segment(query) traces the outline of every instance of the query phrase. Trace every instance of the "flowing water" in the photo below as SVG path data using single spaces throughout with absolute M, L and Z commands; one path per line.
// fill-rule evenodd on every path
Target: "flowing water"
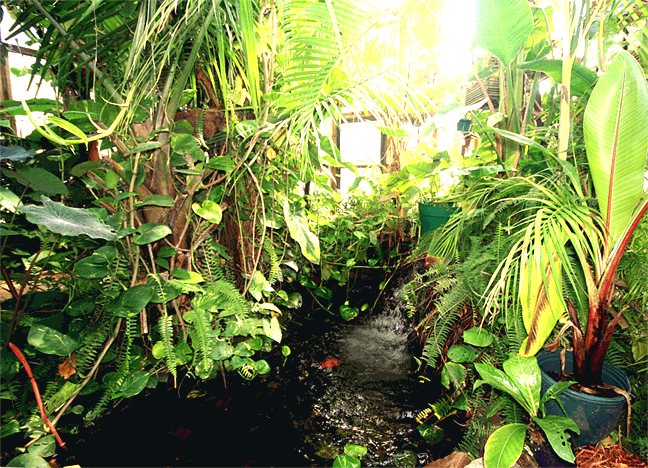
M 284 341 L 293 351 L 282 367 L 283 356 L 268 357 L 275 371 L 248 382 L 230 374 L 227 390 L 219 381 L 210 381 L 193 390 L 189 398 L 177 399 L 176 390 L 156 391 L 132 399 L 125 408 L 115 410 L 100 420 L 99 424 L 70 444 L 69 461 L 85 466 L 331 466 L 333 459 L 347 443 L 365 446 L 369 451 L 362 461 L 362 466 L 422 466 L 431 460 L 430 449 L 418 433 L 414 418 L 418 412 L 436 399 L 436 385 L 419 383 L 415 363 L 408 349 L 408 338 L 413 324 L 403 309 L 401 288 L 397 288 L 379 312 L 347 322 L 311 319 L 294 328 Z

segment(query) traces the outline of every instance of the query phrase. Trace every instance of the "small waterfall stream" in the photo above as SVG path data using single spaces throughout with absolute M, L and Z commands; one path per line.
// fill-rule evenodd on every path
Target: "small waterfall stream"
M 433 383 L 420 383 L 408 345 L 412 322 L 407 316 L 402 299 L 402 287 L 395 287 L 378 311 L 348 322 L 327 319 L 322 311 L 299 323 L 290 323 L 285 342 L 293 351 L 286 362 L 278 352 L 266 357 L 272 362 L 273 372 L 246 382 L 232 374 L 225 389 L 222 381 L 214 380 L 198 384 L 189 394 L 190 379 L 180 383 L 180 390 L 160 388 L 126 401 L 90 428 L 69 441 L 68 458 L 59 459 L 59 464 L 78 464 L 82 466 L 330 466 L 346 444 L 364 445 L 369 451 L 361 461 L 363 466 L 423 466 L 432 460 L 429 451 L 441 452 L 426 445 L 416 429 L 415 414 L 437 398 L 438 386 Z M 178 399 L 178 392 L 188 393 L 190 397 Z

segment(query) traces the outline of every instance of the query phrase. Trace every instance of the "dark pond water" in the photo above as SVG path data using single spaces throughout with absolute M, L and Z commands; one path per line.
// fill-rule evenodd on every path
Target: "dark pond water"
M 74 440 L 69 436 L 69 452 L 58 463 L 77 463 L 83 467 L 96 466 L 331 466 L 336 453 L 341 452 L 345 444 L 358 444 L 368 448 L 368 453 L 362 460 L 363 466 L 421 466 L 448 453 L 452 446 L 428 446 L 417 432 L 414 418 L 419 411 L 438 398 L 438 387 L 431 383 L 420 384 L 408 345 L 411 323 L 400 304 L 397 290 L 380 312 L 348 322 L 312 318 L 292 325 L 284 343 L 291 347 L 292 353 L 283 367 L 281 355 L 267 357 L 273 367 L 273 372 L 248 382 L 235 375 L 229 375 L 227 389 L 220 380 L 195 386 L 189 393 L 190 378 L 180 385 L 179 393 L 190 398 L 179 398 L 177 389 L 156 389 L 117 408 Z

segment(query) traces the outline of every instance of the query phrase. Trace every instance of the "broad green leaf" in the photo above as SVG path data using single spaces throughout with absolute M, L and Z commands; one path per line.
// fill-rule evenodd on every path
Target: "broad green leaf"
M 288 227 L 291 236 L 300 246 L 302 254 L 312 263 L 319 264 L 320 258 L 320 247 L 318 237 L 311 232 L 308 226 L 308 223 L 301 209 L 296 209 L 290 206 L 288 200 L 282 197 L 281 200 L 283 206 L 284 218 Z
M 26 150 L 19 146 L 10 146 L 6 147 L 4 146 L 0 146 L 0 160 L 6 159 L 13 161 L 21 161 L 28 158 L 33 157 L 35 150 Z M 3 108 L 3 113 L 5 110 Z
M 80 177 L 84 175 L 92 169 L 96 169 L 102 167 L 102 163 L 98 161 L 86 161 L 76 165 L 70 170 L 70 174 L 76 177 Z
M 150 141 L 141 144 L 130 150 L 122 156 L 124 156 L 125 157 L 139 152 L 140 153 L 146 152 L 161 147 L 161 142 L 156 142 Z
M 643 192 L 646 157 L 648 150 L 648 88 L 643 70 L 629 53 L 621 50 L 610 64 L 596 86 L 588 102 L 584 115 L 584 136 L 589 166 L 601 212 L 609 230 L 610 246 L 614 246 L 620 236 L 629 224 L 634 210 Z
M 358 316 L 360 310 L 356 307 L 352 307 L 347 304 L 349 303 L 344 303 L 346 304 L 341 305 L 339 310 L 340 314 L 343 319 L 348 321 L 353 319 Z
M 167 195 L 156 194 L 150 195 L 145 197 L 142 201 L 137 203 L 137 206 L 151 206 L 173 207 L 175 203 L 173 197 Z
M 7 463 L 7 467 L 37 468 L 50 468 L 50 466 L 44 458 L 38 455 L 30 453 L 24 453 L 14 458 Z
M 531 414 L 536 415 L 539 407 L 541 384 L 541 374 L 539 366 L 535 357 L 524 357 L 513 353 L 503 364 L 503 369 L 511 378 L 523 397 L 528 403 L 530 408 L 534 410 Z
M 110 274 L 109 263 L 107 258 L 103 255 L 94 252 L 93 254 L 78 261 L 74 267 L 74 271 L 80 276 L 84 278 L 104 278 Z
M 14 434 L 20 432 L 20 423 L 16 420 L 14 419 L 2 425 L 0 429 L 0 438 Z
M 84 234 L 96 239 L 115 240 L 117 236 L 110 226 L 100 221 L 96 213 L 85 209 L 68 207 L 60 203 L 51 201 L 47 196 L 40 196 L 44 206 L 28 205 L 22 208 L 26 215 L 28 221 L 35 224 L 42 225 L 56 233 L 72 236 L 76 236 Z
M 418 431 L 425 440 L 432 445 L 437 444 L 443 440 L 445 435 L 445 431 L 437 426 L 433 424 L 423 424 L 418 427 Z
M 359 459 L 363 457 L 367 454 L 367 448 L 361 445 L 351 444 L 346 444 L 344 447 L 344 453 L 348 455 Z
M 20 202 L 20 198 L 16 195 L 10 190 L 0 186 L 0 207 L 5 209 L 11 212 L 15 212 Z
M 200 273 L 193 271 L 188 271 L 184 269 L 180 268 L 174 268 L 171 274 L 176 278 L 190 284 L 196 284 L 204 282 L 204 279 Z
M 572 94 L 580 96 L 591 90 L 597 80 L 597 76 L 596 72 L 575 61 L 572 66 L 571 86 L 570 87 Z M 542 59 L 518 64 L 517 68 L 525 70 L 542 71 L 551 77 L 555 83 L 562 83 L 562 60 L 556 59 Z
M 222 210 L 219 204 L 215 202 L 208 200 L 204 200 L 201 204 L 195 203 L 192 206 L 192 210 L 199 216 L 213 224 L 220 224 L 222 217 Z
M 56 443 L 54 435 L 50 434 L 37 440 L 35 443 L 28 448 L 28 453 L 36 455 L 43 457 L 49 457 L 54 455 L 56 451 Z
M 335 459 L 332 465 L 335 468 L 360 468 L 361 464 L 360 460 L 352 456 L 345 454 L 339 454 Z
M 50 414 L 59 410 L 67 401 L 78 389 L 81 385 L 70 382 L 66 382 L 61 389 L 56 392 L 50 399 L 45 402 L 45 409 L 47 414 Z
M 149 379 L 149 374 L 144 371 L 136 371 L 136 372 L 128 374 L 122 383 L 119 389 L 122 397 L 126 398 L 130 398 L 138 394 L 143 391 L 147 384 Z
M 396 128 L 380 126 L 375 126 L 375 128 L 385 135 L 392 137 L 405 137 L 409 136 L 409 132 L 405 130 L 400 128 Z
M 141 284 L 132 287 L 120 293 L 118 297 L 110 302 L 106 306 L 106 311 L 116 316 L 128 318 L 138 315 L 150 301 L 153 296 L 153 286 L 150 284 Z
M 273 292 L 274 290 L 263 274 L 257 269 L 253 274 L 248 291 L 255 299 L 257 301 L 261 301 L 263 298 L 263 292 Z
M 448 350 L 447 355 L 448 359 L 456 363 L 465 363 L 474 362 L 478 356 L 479 353 L 473 348 L 469 346 L 463 345 L 454 345 Z
M 3 168 L 2 171 L 5 176 L 16 179 L 20 183 L 28 187 L 37 192 L 41 192 L 47 195 L 69 195 L 69 192 L 66 185 L 58 178 L 46 170 L 36 167 L 25 166 L 17 168 L 15 172 Z
M 533 249 L 521 260 L 524 262 L 521 269 L 519 297 L 524 325 L 528 335 L 522 343 L 519 353 L 524 356 L 533 356 L 541 349 L 552 332 L 556 324 L 565 311 L 565 305 L 562 294 L 562 268 L 561 261 L 554 245 L 541 244 L 539 239 L 533 243 Z M 541 212 L 538 212 L 536 224 L 541 223 Z
M 552 399 L 557 399 L 558 396 L 572 385 L 578 382 L 574 381 L 565 381 L 561 382 L 557 382 L 550 387 L 542 396 L 540 403 L 541 408 L 544 408 L 545 403 Z
M 477 45 L 493 54 L 498 58 L 508 67 L 527 40 L 533 29 L 533 16 L 529 3 L 525 0 L 477 0 L 475 38 Z
M 521 455 L 524 445 L 524 441 L 527 428 L 526 424 L 509 424 L 498 429 L 491 435 L 486 443 L 485 448 L 484 463 L 486 468 L 511 468 Z
M 133 242 L 138 245 L 143 245 L 158 241 L 172 233 L 171 229 L 167 225 L 159 223 L 147 223 L 137 228 L 137 233 L 133 237 Z
M 233 347 L 229 343 L 225 341 L 217 341 L 214 345 L 211 355 L 212 359 L 217 360 L 223 360 L 227 359 L 233 355 L 234 351 Z
M 485 383 L 491 386 L 507 393 L 517 400 L 530 414 L 534 414 L 532 408 L 523 396 L 518 388 L 515 384 L 510 376 L 490 365 L 479 363 L 474 363 L 475 367 L 483 380 L 479 380 L 475 382 L 474 387 L 475 388 Z
M 41 324 L 36 324 L 30 328 L 27 339 L 29 344 L 33 346 L 38 350 L 46 354 L 51 354 L 61 356 L 68 356 L 78 348 L 80 344 L 70 337 L 56 330 Z
M 270 365 L 264 360 L 260 360 L 255 362 L 255 367 L 256 371 L 260 374 L 267 374 L 271 369 Z
M 264 334 L 273 340 L 277 342 L 281 342 L 282 336 L 281 328 L 277 318 L 275 316 L 270 319 L 263 319 L 263 330 Z
M 475 346 L 482 347 L 487 347 L 491 345 L 494 340 L 494 335 L 489 331 L 485 329 L 477 327 L 473 327 L 473 328 L 463 331 L 463 339 L 465 343 Z
M 565 431 L 570 430 L 580 435 L 580 430 L 574 421 L 567 417 L 550 415 L 543 418 L 534 417 L 533 419 L 544 432 L 550 444 L 558 456 L 569 462 L 574 462 L 575 458 L 568 439 L 569 435 Z
M 441 382 L 445 387 L 449 389 L 454 384 L 457 388 L 461 388 L 465 381 L 467 376 L 467 370 L 463 365 L 452 362 L 446 362 L 442 370 L 441 377 Z

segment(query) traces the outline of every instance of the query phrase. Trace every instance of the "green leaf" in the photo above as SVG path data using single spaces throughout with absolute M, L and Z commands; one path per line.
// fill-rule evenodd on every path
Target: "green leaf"
M 136 203 L 137 206 L 151 206 L 173 207 L 175 204 L 173 197 L 167 195 L 155 194 L 144 197 L 143 201 Z
M 281 342 L 282 336 L 281 328 L 277 318 L 273 316 L 270 320 L 267 319 L 263 319 L 263 330 L 264 334 L 273 340 L 277 342 Z
M 50 466 L 44 458 L 38 455 L 30 453 L 24 453 L 14 458 L 7 463 L 7 467 L 37 468 L 50 468 Z
M 451 362 L 445 362 L 441 375 L 441 382 L 446 388 L 450 389 L 452 384 L 454 384 L 456 388 L 461 388 L 465 381 L 467 376 L 467 370 L 463 365 Z
M 227 359 L 233 355 L 234 351 L 233 347 L 229 343 L 225 341 L 217 341 L 214 345 L 211 355 L 212 359 L 217 360 L 223 360 Z
M 375 128 L 385 135 L 392 137 L 405 137 L 409 136 L 409 132 L 408 132 L 404 130 L 405 129 L 380 126 L 375 126 Z
M 575 458 L 568 439 L 569 435 L 564 431 L 571 430 L 580 435 L 580 430 L 574 421 L 567 417 L 550 415 L 543 418 L 534 417 L 533 419 L 543 431 L 547 437 L 548 441 L 558 456 L 569 462 L 574 462 Z
M 529 414 L 536 416 L 539 407 L 541 386 L 541 373 L 536 357 L 526 357 L 516 354 L 512 354 L 503 364 L 504 371 L 509 375 L 523 397 L 528 403 L 529 407 L 534 411 Z
M 7 423 L 2 424 L 1 428 L 0 429 L 0 438 L 14 434 L 20 432 L 20 425 L 18 421 L 14 419 L 15 420 L 12 420 Z
M 302 254 L 312 263 L 319 264 L 320 258 L 320 247 L 318 237 L 312 233 L 309 229 L 307 221 L 303 214 L 302 210 L 291 206 L 286 198 L 282 196 L 281 201 L 283 206 L 284 218 L 288 227 L 291 236 L 300 246 Z
M 53 202 L 46 196 L 40 196 L 44 206 L 28 205 L 23 207 L 28 221 L 35 224 L 42 225 L 55 233 L 72 236 L 76 236 L 84 234 L 96 239 L 114 240 L 118 237 L 111 228 L 106 224 L 100 221 L 96 213 L 85 209 L 67 207 L 61 203 Z
M 521 455 L 524 445 L 524 441 L 527 428 L 526 424 L 509 424 L 498 429 L 491 435 L 486 443 L 485 448 L 484 462 L 486 468 L 511 468 Z
M 16 209 L 20 203 L 20 198 L 16 195 L 10 190 L 4 187 L 0 187 L 0 207 L 5 209 L 13 213 Z
M 109 275 L 110 271 L 108 265 L 108 259 L 103 255 L 94 252 L 93 254 L 78 261 L 74 266 L 74 271 L 81 277 L 90 279 L 103 278 Z
M 190 284 L 197 284 L 205 281 L 200 273 L 192 271 L 188 271 L 184 269 L 180 268 L 174 268 L 171 274 L 176 278 Z
M 344 447 L 344 453 L 348 455 L 359 459 L 360 458 L 364 457 L 367 453 L 367 448 L 361 445 L 350 444 L 346 444 Z
M 360 468 L 361 464 L 360 460 L 352 456 L 345 454 L 339 454 L 335 459 L 332 465 L 335 468 Z
M 270 372 L 271 368 L 267 361 L 263 360 L 260 360 L 255 362 L 255 367 L 256 371 L 260 374 L 266 374 Z
M 570 87 L 572 94 L 580 96 L 591 90 L 597 80 L 597 76 L 596 72 L 577 62 L 573 62 L 572 67 L 571 85 Z M 522 63 L 516 66 L 520 69 L 536 71 L 542 71 L 551 77 L 555 83 L 562 83 L 562 60 L 556 59 L 542 59 Z
M 475 346 L 482 347 L 487 347 L 491 345 L 494 340 L 494 335 L 489 331 L 485 329 L 476 327 L 463 331 L 463 339 L 465 343 Z
M 192 205 L 192 209 L 196 214 L 209 222 L 213 224 L 220 224 L 222 217 L 222 210 L 219 204 L 215 202 L 208 200 L 204 200 L 201 204 L 195 203 Z
M 463 345 L 454 345 L 447 351 L 447 356 L 452 362 L 461 363 L 465 363 L 474 362 L 478 356 L 479 353 L 473 348 L 469 346 Z
M 173 232 L 167 225 L 159 223 L 147 223 L 137 228 L 137 233 L 133 237 L 133 242 L 138 245 L 145 245 L 162 239 Z
M 257 269 L 253 274 L 248 291 L 257 301 L 261 301 L 263 298 L 262 292 L 273 292 L 274 290 L 263 274 Z
M 479 47 L 488 51 L 497 57 L 508 67 L 527 40 L 533 29 L 533 18 L 530 6 L 527 0 L 478 0 L 476 6 L 476 18 L 475 39 Z
M 25 166 L 17 168 L 15 172 L 4 169 L 1 171 L 8 177 L 13 178 L 23 185 L 27 186 L 37 192 L 42 192 L 47 195 L 68 195 L 69 192 L 65 184 L 58 178 L 46 170 L 36 167 Z
M 49 457 L 55 455 L 56 449 L 56 443 L 54 435 L 50 434 L 38 440 L 32 445 L 28 449 L 29 454 L 37 455 L 43 457 Z
M 575 381 L 565 381 L 561 382 L 557 382 L 552 385 L 542 396 L 540 403 L 540 407 L 544 408 L 545 403 L 553 399 L 557 399 L 558 396 L 572 385 L 578 382 Z
M 138 315 L 150 301 L 152 299 L 154 290 L 152 284 L 141 284 L 132 287 L 125 291 L 121 292 L 119 296 L 106 305 L 106 311 L 116 316 L 128 318 Z
M 418 431 L 425 440 L 432 445 L 434 445 L 440 442 L 444 439 L 445 434 L 444 430 L 433 424 L 423 424 L 418 427 Z
M 96 169 L 102 167 L 102 163 L 98 161 L 85 161 L 76 165 L 70 170 L 70 174 L 76 177 L 81 177 L 91 170 Z
M 340 312 L 341 317 L 345 320 L 349 321 L 353 319 L 358 316 L 360 310 L 356 307 L 350 307 L 347 302 L 346 304 L 341 305 L 339 310 Z
M 41 324 L 36 324 L 30 328 L 27 339 L 29 344 L 33 346 L 38 350 L 46 354 L 52 354 L 60 356 L 68 356 L 78 348 L 80 344 L 70 337 L 56 330 Z
M 147 152 L 161 147 L 161 143 L 160 142 L 156 142 L 150 141 L 151 142 L 146 142 L 141 144 L 130 150 L 122 156 L 124 156 L 125 157 L 139 152 L 140 153 Z
M 475 381 L 474 388 L 476 388 L 485 383 L 491 386 L 507 393 L 517 400 L 530 414 L 534 414 L 531 405 L 525 399 L 518 388 L 513 381 L 512 378 L 503 372 L 490 365 L 479 363 L 475 363 L 475 367 L 483 380 Z
M 128 374 L 122 383 L 119 389 L 122 397 L 126 398 L 130 398 L 138 394 L 143 391 L 147 384 L 149 379 L 149 374 L 144 371 L 136 371 L 136 372 Z
M 610 246 L 614 246 L 629 224 L 643 191 L 646 156 L 648 149 L 648 88 L 643 70 L 629 53 L 621 50 L 610 64 L 594 89 L 588 102 L 584 115 L 584 136 L 589 166 L 601 212 L 609 230 Z

